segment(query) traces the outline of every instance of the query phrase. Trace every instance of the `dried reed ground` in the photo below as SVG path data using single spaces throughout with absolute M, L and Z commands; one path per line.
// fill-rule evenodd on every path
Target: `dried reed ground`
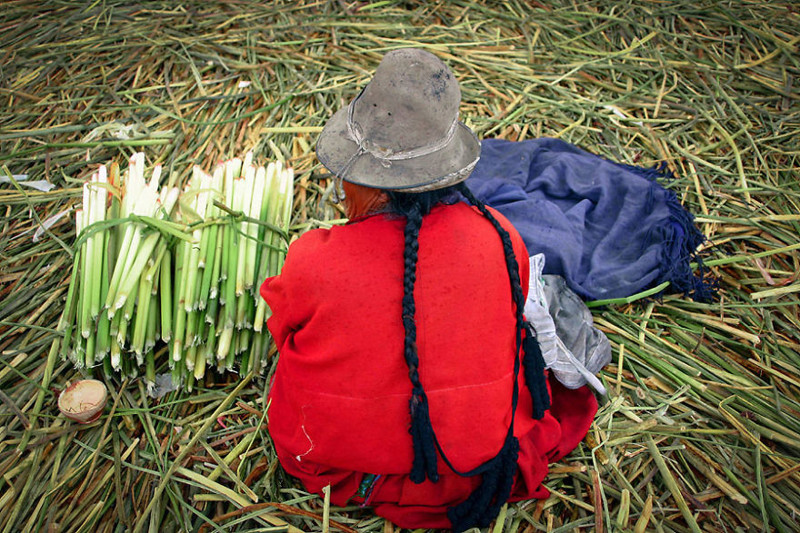
M 66 362 L 47 358 L 67 287 L 75 231 L 70 217 L 61 218 L 38 240 L 31 239 L 40 222 L 79 203 L 79 185 L 96 165 L 144 150 L 150 164 L 163 163 L 175 179 L 184 180 L 195 162 L 205 167 L 253 148 L 261 161 L 285 157 L 299 172 L 294 230 L 298 233 L 342 216 L 323 201 L 325 182 L 308 179 L 319 170 L 310 147 L 323 122 L 362 86 L 385 51 L 405 45 L 429 48 L 450 64 L 462 82 L 464 116 L 480 137 L 527 138 L 553 135 L 619 161 L 648 165 L 665 160 L 678 178 L 671 184 L 709 238 L 706 259 L 721 282 L 718 302 L 700 305 L 678 295 L 594 308 L 596 322 L 611 338 L 615 360 L 602 374 L 610 391 L 585 442 L 547 478 L 553 497 L 509 506 L 495 524 L 494 531 L 578 530 L 712 531 L 795 530 L 800 502 L 800 377 L 798 141 L 800 137 L 800 14 L 792 1 L 525 2 L 521 1 L 384 2 L 124 2 L 111 0 L 26 2 L 4 2 L 0 10 L 0 172 L 53 183 L 50 193 L 0 183 L 0 529 L 4 531 L 340 530 L 393 531 L 393 526 L 363 510 L 331 508 L 298 488 L 278 467 L 265 427 L 265 376 L 215 378 L 191 394 L 172 393 L 156 402 L 145 395 L 141 380 L 108 380 L 112 398 L 104 416 L 89 427 L 78 427 L 57 414 L 56 395 L 76 373 Z

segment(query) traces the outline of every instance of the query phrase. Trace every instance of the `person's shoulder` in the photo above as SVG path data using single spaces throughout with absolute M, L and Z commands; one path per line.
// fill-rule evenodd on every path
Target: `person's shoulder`
M 513 234 L 517 234 L 518 232 L 509 220 L 500 212 L 488 205 L 487 208 L 491 214 L 495 217 L 506 230 Z
M 340 253 L 349 246 L 359 241 L 363 233 L 372 234 L 388 229 L 393 224 L 385 217 L 379 215 L 338 226 L 334 226 L 330 228 L 320 228 L 307 231 L 298 237 L 289 247 L 289 254 L 306 257 L 311 256 L 319 257 L 329 253 Z
M 500 224 L 508 233 L 511 239 L 516 252 L 519 254 L 527 254 L 527 250 L 522 237 L 510 221 L 500 212 L 490 206 L 486 206 L 488 211 Z M 485 218 L 478 208 L 467 204 L 463 204 L 468 208 L 471 209 L 482 218 Z
M 282 274 L 291 273 L 294 275 L 299 275 L 311 265 L 315 265 L 325 261 L 327 257 L 334 253 L 333 251 L 334 247 L 330 245 L 331 235 L 331 229 L 318 228 L 306 231 L 295 239 L 289 244 L 284 266 L 282 270 Z
M 474 220 L 479 220 L 479 218 L 472 216 L 473 213 L 478 215 L 481 218 L 485 218 L 478 208 L 465 202 L 459 202 L 453 205 L 459 213 L 463 216 L 471 218 Z M 507 218 L 501 213 L 487 204 L 486 208 L 499 223 L 508 231 L 513 234 L 517 234 L 517 231 Z
M 319 228 L 306 231 L 298 236 L 296 239 L 292 241 L 289 247 L 289 253 L 297 254 L 311 252 L 323 245 L 329 240 L 330 233 L 330 229 Z

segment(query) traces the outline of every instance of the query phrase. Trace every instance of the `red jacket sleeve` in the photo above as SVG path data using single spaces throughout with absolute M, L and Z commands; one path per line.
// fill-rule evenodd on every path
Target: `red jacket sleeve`
M 319 263 L 309 256 L 308 250 L 313 248 L 313 241 L 319 240 L 316 230 L 303 235 L 290 246 L 281 273 L 264 281 L 260 288 L 260 294 L 268 304 L 271 315 L 267 322 L 267 326 L 280 352 L 291 332 L 301 329 L 314 313 L 315 307 L 310 297 L 314 287 L 314 266 Z

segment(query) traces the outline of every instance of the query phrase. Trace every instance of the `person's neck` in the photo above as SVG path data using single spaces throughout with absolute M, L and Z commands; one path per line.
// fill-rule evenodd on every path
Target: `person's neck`
M 346 214 L 350 220 L 362 218 L 383 212 L 388 204 L 388 197 L 384 191 L 377 189 L 355 184 L 344 182 L 343 186 L 345 194 L 345 198 L 344 203 Z

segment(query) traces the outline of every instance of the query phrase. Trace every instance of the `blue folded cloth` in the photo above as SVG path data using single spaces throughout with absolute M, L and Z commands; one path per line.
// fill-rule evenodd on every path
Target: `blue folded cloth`
M 544 252 L 546 260 L 544 273 L 563 276 L 573 291 L 588 300 L 627 297 L 669 280 L 672 291 L 685 293 L 697 301 L 713 299 L 716 284 L 706 276 L 702 266 L 694 273 L 689 263 L 697 260 L 695 252 L 705 238 L 694 225 L 692 214 L 681 206 L 675 194 L 658 183 L 656 178 L 670 175 L 662 168 L 647 169 L 616 163 L 557 139 L 542 138 L 517 142 L 495 139 L 482 140 L 481 157 L 467 184 L 476 196 L 505 215 L 520 233 L 531 255 Z

